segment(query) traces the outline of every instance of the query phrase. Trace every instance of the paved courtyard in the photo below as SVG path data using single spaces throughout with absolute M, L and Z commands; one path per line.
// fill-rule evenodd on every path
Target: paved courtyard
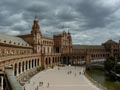
M 25 90 L 99 90 L 99 89 L 90 82 L 84 75 L 85 74 L 82 74 L 84 72 L 84 68 L 82 67 L 77 67 L 67 66 L 65 67 L 60 67 L 60 70 L 58 70 L 58 67 L 56 67 L 53 69 L 49 69 L 41 72 L 36 75 L 30 79 L 30 82 L 27 82 L 25 85 Z M 41 82 L 43 82 L 43 85 L 40 84 L 39 86 L 40 81 Z M 81 72 L 81 75 L 80 73 Z M 38 89 L 37 88 L 38 86 Z

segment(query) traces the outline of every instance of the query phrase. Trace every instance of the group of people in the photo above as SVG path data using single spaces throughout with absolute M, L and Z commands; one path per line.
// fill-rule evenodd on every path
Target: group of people
M 40 85 L 40 87 L 43 86 L 44 83 L 43 82 L 39 82 L 39 85 L 36 85 L 38 86 L 34 89 L 36 90 L 40 89 L 39 88 Z M 49 81 L 47 84 L 47 88 L 50 86 Z
M 81 75 L 85 74 L 85 69 L 81 69 L 81 72 L 80 70 L 79 75 Z M 68 71 L 67 73 L 68 75 L 72 73 L 72 71 Z M 75 78 L 77 75 L 76 71 L 74 74 Z M 76 70 L 76 67 L 75 68 Z
M 67 73 L 68 75 L 72 73 L 72 71 L 68 71 Z
M 43 86 L 43 82 L 39 82 L 39 86 Z
M 81 75 L 82 74 L 85 74 L 85 71 L 83 71 L 78 73 Z

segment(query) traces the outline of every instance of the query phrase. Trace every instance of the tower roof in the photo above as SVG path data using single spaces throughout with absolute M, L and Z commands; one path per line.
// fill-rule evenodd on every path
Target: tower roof
M 36 15 L 34 21 L 38 21 L 38 19 Z
M 41 34 L 40 28 L 37 17 L 36 15 L 35 18 L 33 22 L 32 31 L 31 33 L 40 33 Z

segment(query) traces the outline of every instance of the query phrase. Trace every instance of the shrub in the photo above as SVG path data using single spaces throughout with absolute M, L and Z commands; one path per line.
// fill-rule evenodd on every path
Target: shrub
M 37 71 L 41 71 L 45 69 L 45 67 L 43 66 L 39 67 L 37 67 Z

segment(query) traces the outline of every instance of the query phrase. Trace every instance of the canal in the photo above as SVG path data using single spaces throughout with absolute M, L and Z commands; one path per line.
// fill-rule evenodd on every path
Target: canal
M 108 79 L 103 70 L 88 70 L 86 71 L 89 76 L 96 81 L 107 88 L 109 90 L 120 90 L 120 82 L 116 81 L 115 82 L 113 81 L 108 80 Z

